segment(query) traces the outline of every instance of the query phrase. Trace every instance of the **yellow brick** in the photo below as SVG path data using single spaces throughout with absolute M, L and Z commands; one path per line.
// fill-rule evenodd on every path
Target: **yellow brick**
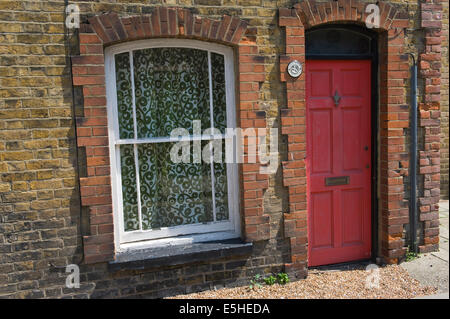
M 6 87 L 15 87 L 20 86 L 20 80 L 15 78 L 2 78 L 4 79 L 0 79 L 0 85 L 5 88 Z
M 25 162 L 21 161 L 15 161 L 13 162 L 8 162 L 8 170 L 12 172 L 14 171 L 19 172 L 21 172 L 25 170 L 26 168 Z
M 41 210 L 44 209 L 49 209 L 61 207 L 60 200 L 42 200 L 40 201 L 33 201 L 31 204 L 31 209 Z
M 11 186 L 10 183 L 4 183 L 0 182 L 0 193 L 3 192 L 9 192 L 11 190 Z
M 7 122 L 6 123 L 6 127 L 9 129 L 15 129 L 22 128 L 24 127 L 23 122 L 24 121 L 9 121 Z
M 24 148 L 27 149 L 35 149 L 52 148 L 56 148 L 58 143 L 57 140 L 48 140 L 39 139 L 39 140 L 24 141 Z
M 30 184 L 30 189 L 33 190 L 50 189 L 54 189 L 61 188 L 62 186 L 62 181 L 60 180 L 40 180 L 38 181 L 31 181 Z
M 13 23 L 1 23 L 0 26 L 0 33 L 15 32 L 21 32 L 21 24 Z
M 18 21 L 28 22 L 31 21 L 36 23 L 39 22 L 47 22 L 51 19 L 50 18 L 49 14 L 44 12 L 34 12 L 28 11 L 30 12 L 19 12 L 15 14 L 15 19 Z
M 40 138 L 45 138 L 49 137 L 49 130 L 33 130 L 32 133 L 32 137 L 37 139 Z
M 26 166 L 28 170 L 47 169 L 52 168 L 56 168 L 60 167 L 60 160 L 39 160 L 35 161 L 30 161 L 26 162 Z
M 61 24 L 48 24 L 44 26 L 44 29 L 47 34 L 58 33 L 64 33 L 64 24 L 60 23 Z
M 21 86 L 30 87 L 35 87 L 48 86 L 52 84 L 52 80 L 50 78 L 46 77 L 30 77 L 28 78 L 22 78 L 21 81 Z
M 64 15 L 60 13 L 50 13 L 50 18 L 51 22 L 63 22 L 64 20 Z
M 26 160 L 31 159 L 33 158 L 33 154 L 31 152 L 27 151 L 19 151 L 15 152 L 5 152 L 3 155 L 4 160 L 7 161 L 22 161 Z
M 31 117 L 36 118 L 44 118 L 49 116 L 49 112 L 47 108 L 45 109 L 32 109 L 31 112 Z
M 13 190 L 18 191 L 26 191 L 28 190 L 28 186 L 27 182 L 23 181 L 17 181 L 19 182 L 14 182 L 13 185 Z
M 237 5 L 242 6 L 261 6 L 261 0 L 237 0 Z
M 43 191 L 39 191 L 37 192 L 37 196 L 39 200 L 50 199 L 52 199 L 54 197 L 54 193 L 53 190 L 47 190 Z
M 24 3 L 23 5 L 22 1 L 12 1 L 2 0 L 0 3 L 0 10 L 23 10 L 24 8 Z
M 40 179 L 48 179 L 53 178 L 53 170 L 47 170 L 43 171 L 38 171 L 37 174 L 37 178 Z

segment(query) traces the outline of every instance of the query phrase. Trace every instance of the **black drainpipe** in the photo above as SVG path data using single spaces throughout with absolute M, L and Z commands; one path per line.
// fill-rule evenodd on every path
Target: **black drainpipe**
M 411 108 L 411 121 L 410 130 L 411 134 L 410 149 L 410 222 L 410 249 L 415 253 L 417 253 L 417 179 L 417 120 L 418 116 L 417 103 L 417 66 L 415 58 L 413 54 L 409 54 L 413 57 L 413 64 L 411 67 L 411 88 L 410 90 L 411 94 L 410 98 Z
M 81 252 L 81 256 L 79 262 L 71 262 L 79 266 L 83 263 L 84 259 L 84 246 L 83 237 L 82 222 L 83 218 L 80 191 L 80 185 L 79 181 L 80 173 L 80 166 L 78 162 L 79 158 L 79 155 L 77 143 L 77 136 L 76 113 L 76 105 L 74 89 L 72 85 L 71 88 L 72 110 L 73 115 L 75 148 L 76 168 L 77 173 L 76 177 L 78 180 L 77 184 L 78 198 L 80 210 L 79 219 L 79 223 L 81 242 L 80 240 Z M 72 58 L 72 50 L 70 36 L 70 31 L 65 24 L 67 16 L 66 8 L 69 4 L 69 0 L 64 0 L 63 18 L 64 28 L 67 64 L 70 80 L 73 78 L 71 56 Z M 67 266 L 57 266 L 50 262 L 49 264 L 51 272 L 60 272 L 65 270 Z
M 74 131 L 75 149 L 74 147 L 76 161 L 75 159 L 77 173 L 76 176 L 77 180 L 78 202 L 80 211 L 79 216 L 79 225 L 80 233 L 81 241 L 80 239 L 81 253 L 80 259 L 77 263 L 73 262 L 73 264 L 77 264 L 79 266 L 83 263 L 84 259 L 84 244 L 83 235 L 84 235 L 82 223 L 83 219 L 83 213 L 81 200 L 80 177 L 79 150 L 78 148 L 77 121 L 76 101 L 75 96 L 74 87 L 72 84 L 71 89 L 72 107 L 73 119 Z M 66 42 L 67 54 L 67 65 L 69 70 L 70 82 L 73 78 L 72 69 L 72 59 L 73 49 L 71 45 L 71 30 L 67 28 L 66 23 L 67 13 L 66 9 L 69 4 L 69 0 L 64 0 L 64 25 Z M 78 35 L 77 30 L 72 34 Z

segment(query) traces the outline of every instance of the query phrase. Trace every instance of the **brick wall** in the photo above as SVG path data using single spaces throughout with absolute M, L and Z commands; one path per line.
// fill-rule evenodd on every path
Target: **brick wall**
M 422 239 L 419 244 L 419 248 L 421 252 L 437 251 L 439 240 L 439 212 L 440 186 L 440 156 L 441 143 L 440 134 L 441 124 L 440 120 L 441 114 L 441 67 L 442 9 L 442 5 L 440 0 L 421 2 L 421 25 L 424 29 L 425 45 L 423 51 L 419 56 L 419 73 L 423 80 L 422 86 L 423 94 L 419 107 L 419 126 L 422 130 L 423 138 L 423 145 L 419 150 L 419 172 L 423 179 L 423 188 L 419 197 L 419 220 L 422 224 Z
M 94 169 L 101 176 L 101 162 L 93 161 L 93 148 L 76 148 L 74 117 L 100 111 L 95 107 L 104 97 L 104 92 L 85 87 L 82 91 L 73 89 L 70 75 L 68 42 L 73 40 L 72 55 L 77 55 L 78 37 L 64 29 L 64 1 L 1 1 L 0 6 L 0 132 L 0 297 L 59 297 L 65 295 L 90 296 L 94 297 L 138 295 L 157 296 L 168 294 L 172 287 L 181 292 L 222 285 L 245 284 L 253 274 L 280 270 L 289 256 L 289 242 L 278 235 L 281 227 L 285 193 L 278 176 L 270 176 L 264 192 L 254 193 L 261 198 L 257 209 L 267 217 L 268 227 L 254 239 L 269 238 L 255 243 L 253 255 L 242 260 L 219 260 L 213 263 L 181 266 L 164 269 L 148 269 L 144 272 L 126 271 L 115 273 L 108 271 L 106 262 L 81 266 L 82 286 L 80 290 L 67 290 L 64 286 L 66 275 L 59 267 L 80 262 L 83 256 L 82 237 L 82 226 L 86 216 L 91 218 L 95 215 L 85 210 L 81 211 L 76 154 L 79 154 L 81 180 Z M 223 15 L 236 16 L 248 20 L 249 37 L 258 42 L 258 49 L 250 51 L 266 57 L 261 60 L 265 72 L 258 85 L 248 87 L 258 89 L 261 110 L 266 112 L 268 120 L 273 123 L 277 116 L 279 105 L 283 100 L 280 83 L 274 82 L 272 73 L 282 39 L 276 26 L 276 5 L 271 1 L 224 1 L 163 1 L 168 5 L 187 8 L 200 17 L 221 20 Z M 88 18 L 106 12 L 114 12 L 121 16 L 149 14 L 155 10 L 155 1 L 69 1 L 79 5 L 84 23 Z M 97 232 L 100 224 L 107 226 L 107 222 L 95 217 L 93 227 Z M 78 53 L 85 54 L 88 47 L 81 46 Z M 256 175 L 249 169 L 247 181 Z M 88 157 L 90 164 L 97 163 L 97 167 L 86 167 Z M 87 130 L 78 131 L 80 139 Z M 89 132 L 93 133 L 92 127 L 85 122 Z M 75 103 L 72 103 L 72 92 L 75 92 Z M 87 189 L 82 186 L 82 192 L 89 193 Z
M 68 53 L 65 40 L 63 20 L 64 1 L 47 2 L 35 1 L 0 1 L 0 232 L 0 295 L 14 294 L 18 296 L 44 296 L 43 287 L 48 285 L 49 264 L 64 265 L 78 261 L 80 257 L 79 214 L 79 202 L 77 190 L 76 161 L 72 115 L 72 91 L 68 65 Z
M 301 255 L 305 243 L 290 235 L 285 215 L 289 210 L 291 193 L 283 181 L 286 167 L 267 177 L 267 188 L 260 194 L 263 205 L 259 210 L 270 226 L 264 240 L 255 240 L 252 256 L 166 268 L 113 272 L 109 271 L 106 263 L 83 265 L 81 269 L 82 284 L 80 290 L 64 288 L 66 275 L 60 267 L 81 261 L 83 254 L 82 238 L 86 217 L 91 217 L 89 212 L 81 209 L 78 168 L 81 176 L 88 173 L 86 168 L 77 164 L 86 164 L 84 158 L 92 156 L 88 149 L 76 148 L 74 119 L 82 113 L 78 108 L 84 104 L 85 111 L 99 100 L 85 101 L 89 94 L 101 99 L 105 93 L 84 88 L 84 99 L 72 85 L 69 56 L 79 52 L 69 52 L 69 40 L 73 51 L 79 44 L 78 37 L 64 28 L 64 1 L 31 1 L 1 0 L 0 5 L 0 297 L 102 297 L 159 296 L 224 286 L 246 284 L 253 274 L 284 270 L 295 261 L 300 262 L 300 277 L 304 275 L 305 261 Z M 223 15 L 236 16 L 248 22 L 247 36 L 252 37 L 257 47 L 256 55 L 263 56 L 264 75 L 258 84 L 258 111 L 265 111 L 266 126 L 279 127 L 283 116 L 282 109 L 287 109 L 286 86 L 280 78 L 280 65 L 279 56 L 285 54 L 285 30 L 278 25 L 278 8 L 292 8 L 297 1 L 243 0 L 133 0 L 91 1 L 68 1 L 78 4 L 82 14 L 82 22 L 95 15 L 114 12 L 120 17 L 151 14 L 158 5 L 186 8 L 198 16 L 221 21 Z M 410 30 L 419 29 L 417 1 L 400 1 L 390 1 L 399 5 L 409 2 Z M 295 139 L 280 137 L 280 159 L 287 159 L 290 151 L 285 142 L 296 143 Z M 416 52 L 420 47 L 408 32 L 406 41 L 411 43 L 409 50 Z M 447 94 L 441 92 L 443 105 L 448 104 L 448 79 L 441 88 L 447 83 Z M 299 252 L 299 260 L 291 258 Z M 302 225 L 300 213 L 298 225 Z M 248 174 L 249 179 L 256 174 Z
M 441 72 L 441 180 L 441 198 L 449 200 L 449 186 L 450 182 L 449 175 L 449 149 L 450 145 L 449 140 L 450 133 L 449 132 L 449 3 L 445 1 L 441 3 L 443 7 L 442 26 L 442 40 L 441 51 L 442 57 L 441 61 L 442 65 Z

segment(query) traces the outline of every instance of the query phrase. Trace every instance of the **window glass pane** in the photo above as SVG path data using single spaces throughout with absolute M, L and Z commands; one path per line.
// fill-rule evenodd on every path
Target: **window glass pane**
M 323 29 L 308 31 L 306 38 L 306 55 L 335 55 L 337 56 L 342 55 L 347 56 L 356 55 L 371 54 L 371 42 L 370 37 L 350 30 L 332 28 L 328 29 Z
M 119 130 L 119 135 L 121 139 L 129 139 L 134 138 L 133 118 L 132 95 L 132 90 L 130 66 L 129 53 L 124 53 L 116 55 L 115 59 L 116 79 L 117 99 Z
M 228 199 L 227 176 L 227 166 L 225 162 L 225 139 L 222 142 L 222 163 L 214 163 L 215 192 L 216 216 L 217 221 L 229 220 Z
M 226 98 L 225 75 L 224 56 L 216 53 L 211 53 L 212 84 L 213 90 L 213 105 L 214 127 L 219 129 L 223 133 L 225 133 L 226 123 Z
M 173 163 L 170 157 L 170 150 L 174 144 L 170 143 L 155 143 L 138 145 L 141 201 L 143 229 L 152 229 L 156 228 L 209 222 L 213 220 L 211 175 L 210 164 L 204 163 Z
M 192 120 L 200 120 L 203 129 L 210 127 L 209 86 L 208 58 L 206 51 L 184 48 L 153 48 L 134 51 L 134 66 L 137 121 L 138 138 L 163 137 L 170 136 L 171 131 L 176 128 L 186 128 L 192 134 Z
M 139 222 L 137 198 L 136 173 L 135 168 L 134 152 L 133 145 L 120 145 L 121 163 L 122 189 L 123 205 L 124 225 L 125 231 L 131 231 L 139 229 Z

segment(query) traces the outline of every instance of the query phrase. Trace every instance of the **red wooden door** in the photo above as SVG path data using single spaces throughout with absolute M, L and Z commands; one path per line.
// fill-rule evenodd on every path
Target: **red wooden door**
M 371 254 L 371 102 L 371 62 L 367 60 L 307 60 L 307 95 L 307 168 L 308 190 L 308 236 L 309 266 L 314 266 L 338 263 L 370 258 Z

